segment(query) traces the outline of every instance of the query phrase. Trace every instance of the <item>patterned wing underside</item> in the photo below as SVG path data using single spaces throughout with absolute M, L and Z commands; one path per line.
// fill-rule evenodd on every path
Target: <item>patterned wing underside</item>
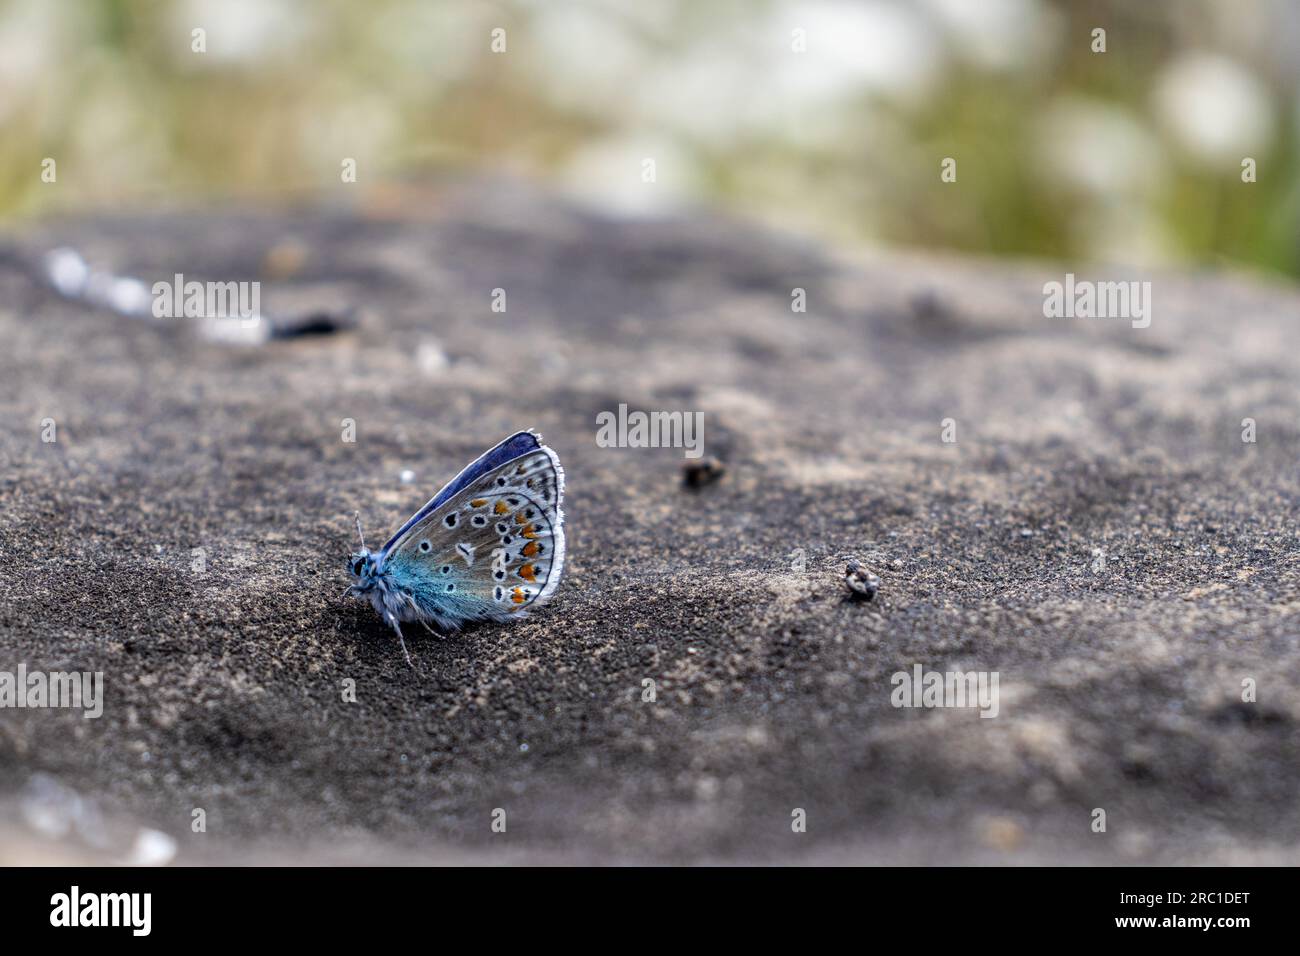
M 420 609 L 441 624 L 457 623 L 459 619 L 502 619 L 545 601 L 558 585 L 565 555 L 562 519 L 563 472 L 553 452 L 544 445 L 477 478 L 411 529 L 396 543 L 386 561 L 399 584 L 412 595 Z

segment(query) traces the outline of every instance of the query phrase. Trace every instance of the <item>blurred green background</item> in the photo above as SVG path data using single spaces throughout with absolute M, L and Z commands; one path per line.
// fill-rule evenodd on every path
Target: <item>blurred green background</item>
M 466 0 L 10 0 L 0 7 L 0 216 L 6 219 L 88 208 L 130 209 L 235 196 L 300 200 L 448 171 L 485 170 L 542 179 L 605 209 L 646 216 L 707 203 L 836 240 L 1147 265 L 1235 263 L 1300 276 L 1300 8 L 1295 0 L 821 0 L 811 3 L 776 0 L 544 0 L 495 3 Z M 342 158 L 357 160 L 357 185 L 340 182 Z M 957 159 L 957 182 L 939 179 L 944 157 Z M 1257 183 L 1242 183 L 1244 157 L 1258 162 Z M 57 162 L 57 182 L 41 181 L 46 157 Z M 645 158 L 655 159 L 656 183 L 641 181 Z M 192 51 L 194 28 L 205 30 L 206 53 Z M 1097 27 L 1106 30 L 1106 53 L 1092 51 Z M 505 52 L 492 51 L 496 28 L 504 30 Z

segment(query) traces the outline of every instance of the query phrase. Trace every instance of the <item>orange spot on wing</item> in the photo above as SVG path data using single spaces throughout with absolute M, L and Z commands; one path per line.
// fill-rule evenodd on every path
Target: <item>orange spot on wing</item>
M 516 604 L 523 604 L 527 599 L 521 587 L 515 587 L 512 592 L 512 601 Z
M 522 510 L 515 515 L 515 521 L 519 524 L 523 524 L 528 521 L 528 520 Z
M 483 499 L 475 499 L 470 502 L 471 507 L 476 508 L 482 507 L 487 503 L 487 499 Z
M 531 541 L 521 549 L 521 554 L 526 557 L 533 557 L 537 552 L 538 546 L 535 541 Z
M 520 535 L 525 538 L 534 539 L 538 537 L 537 533 L 534 530 L 534 525 L 530 524 L 520 531 Z
M 508 507 L 504 501 L 505 500 L 499 500 L 493 510 L 497 515 L 504 514 L 508 511 Z
M 536 573 L 533 565 L 529 563 L 519 567 L 518 573 L 520 577 L 532 583 L 536 583 Z

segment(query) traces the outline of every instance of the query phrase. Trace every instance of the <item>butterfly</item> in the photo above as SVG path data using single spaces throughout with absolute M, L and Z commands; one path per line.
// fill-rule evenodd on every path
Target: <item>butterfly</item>
M 346 594 L 367 599 L 397 634 L 408 664 L 412 662 L 399 623 L 417 620 L 433 633 L 430 622 L 445 634 L 470 621 L 515 619 L 547 600 L 559 585 L 565 557 L 562 509 L 564 473 L 556 453 L 532 429 L 511 435 L 470 464 L 402 525 L 378 553 L 366 548 L 363 535 L 360 550 L 349 557 L 349 570 L 354 580 Z M 362 535 L 359 514 L 356 529 Z

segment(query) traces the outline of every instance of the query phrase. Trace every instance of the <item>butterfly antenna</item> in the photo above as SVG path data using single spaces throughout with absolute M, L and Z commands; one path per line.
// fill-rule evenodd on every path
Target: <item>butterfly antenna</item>
M 356 525 L 361 544 L 362 549 L 366 550 L 360 519 L 359 510 L 355 515 Z

